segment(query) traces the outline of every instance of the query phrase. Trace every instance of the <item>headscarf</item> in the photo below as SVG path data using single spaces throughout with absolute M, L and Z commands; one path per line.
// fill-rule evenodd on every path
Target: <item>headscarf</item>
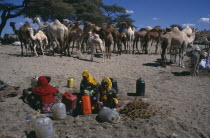
M 50 94 L 53 94 L 57 92 L 58 90 L 50 85 L 49 86 L 48 81 L 46 77 L 44 76 L 40 76 L 38 79 L 38 87 L 32 91 L 36 94 L 42 96 Z
M 107 90 L 111 90 L 112 86 L 112 82 L 111 81 L 108 77 L 104 77 L 102 80 L 101 84 L 106 82 L 108 85 L 108 86 Z
M 82 76 L 86 78 L 88 84 L 89 83 L 93 85 L 98 85 L 98 82 L 94 79 L 96 78 L 93 78 L 90 74 L 88 70 L 84 70 L 82 74 Z

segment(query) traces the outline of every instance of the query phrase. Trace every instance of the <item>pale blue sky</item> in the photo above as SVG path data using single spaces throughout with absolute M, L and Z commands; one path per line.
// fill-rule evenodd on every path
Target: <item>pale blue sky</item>
M 163 28 L 164 28 L 171 25 L 172 24 L 178 24 L 183 26 L 183 27 L 188 24 L 199 29 L 199 30 L 203 30 L 205 29 L 210 30 L 210 20 L 209 22 L 210 16 L 210 0 L 103 0 L 103 2 L 107 5 L 118 4 L 116 5 L 124 7 L 127 11 L 127 12 L 131 14 L 131 18 L 135 21 L 134 24 L 137 28 L 138 29 L 143 28 L 147 26 L 150 26 L 155 27 L 153 26 L 159 25 Z M 32 24 L 32 23 L 30 19 L 20 17 L 12 19 L 8 20 L 7 24 L 3 31 L 2 36 L 6 33 L 13 33 L 11 27 L 9 26 L 9 22 L 13 21 L 17 23 L 17 28 L 19 28 L 25 21 L 29 21 L 36 29 L 38 25 Z M 8 0 L 6 1 L 11 1 L 17 3 L 19 3 L 23 0 Z

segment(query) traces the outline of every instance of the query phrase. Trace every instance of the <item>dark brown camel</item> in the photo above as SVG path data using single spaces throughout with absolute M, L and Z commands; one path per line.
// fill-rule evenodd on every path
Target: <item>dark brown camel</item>
M 112 33 L 111 31 L 113 38 L 114 43 L 113 47 L 113 51 L 117 51 L 118 51 L 119 54 L 119 47 L 118 48 L 119 44 L 118 46 L 119 38 L 119 32 L 115 27 L 117 26 L 115 24 L 111 24 L 112 29 Z M 117 46 L 117 50 L 116 49 L 116 44 Z
M 81 46 L 81 42 L 82 38 L 83 30 L 79 25 L 81 25 L 81 22 L 78 21 L 76 22 L 69 27 L 68 28 L 68 41 L 69 45 L 73 40 L 73 44 L 71 54 L 73 54 L 74 45 L 74 41 L 76 41 L 77 48 L 76 46 L 78 56 L 80 59 Z M 69 46 L 68 48 L 68 54 L 69 52 Z
M 10 26 L 11 26 L 15 34 L 19 36 L 18 37 L 21 43 L 21 56 L 23 56 L 23 44 L 24 44 L 26 51 L 26 55 L 28 55 L 28 47 L 27 43 L 31 42 L 30 41 L 30 37 L 29 33 L 28 28 L 34 28 L 27 22 L 26 22 L 17 30 L 15 26 L 15 22 L 10 22 Z M 35 29 L 34 32 L 35 34 Z
M 118 50 L 120 55 L 122 51 L 122 43 L 124 45 L 125 51 L 126 49 L 126 44 L 127 38 L 126 34 L 127 28 L 127 23 L 125 22 L 121 22 L 121 24 L 119 30 L 119 48 L 121 49 Z
M 148 31 L 146 28 L 141 28 L 139 31 L 135 32 L 135 37 L 133 47 L 133 54 L 134 52 L 134 48 L 136 44 L 136 48 L 139 53 L 138 47 L 138 43 L 140 40 L 140 45 L 142 49 L 142 54 L 144 50 L 145 52 L 143 45 L 144 47 L 145 40 L 144 40 L 146 35 Z
M 148 54 L 148 50 L 149 42 L 152 41 L 151 46 L 152 47 L 154 41 L 156 41 L 156 45 L 155 48 L 156 46 L 155 52 L 157 55 L 158 46 L 160 42 L 161 38 L 161 32 L 162 30 L 160 26 L 157 26 L 152 29 L 153 30 L 148 31 L 146 35 L 144 40 L 145 40 L 144 46 L 145 52 L 145 54 Z

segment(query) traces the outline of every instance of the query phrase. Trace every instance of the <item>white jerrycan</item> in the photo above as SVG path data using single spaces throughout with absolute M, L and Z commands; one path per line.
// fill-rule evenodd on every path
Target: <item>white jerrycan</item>
M 66 108 L 65 104 L 61 103 L 57 103 L 52 106 L 53 119 L 59 120 L 67 118 L 66 117 Z
M 52 120 L 49 118 L 45 116 L 42 116 L 42 118 L 39 118 L 34 121 L 35 132 L 37 137 L 38 138 L 48 138 L 52 137 L 54 133 Z
M 111 123 L 118 123 L 120 121 L 120 117 L 118 112 L 114 110 L 107 107 L 103 107 L 101 111 L 99 112 L 98 117 L 103 121 L 105 121 Z

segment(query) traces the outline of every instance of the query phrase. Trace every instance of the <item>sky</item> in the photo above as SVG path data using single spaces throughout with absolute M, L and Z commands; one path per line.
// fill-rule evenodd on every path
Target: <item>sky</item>
M 125 8 L 127 12 L 131 15 L 131 18 L 135 21 L 134 24 L 137 28 L 138 31 L 140 28 L 144 28 L 148 26 L 155 27 L 153 26 L 159 25 L 163 28 L 164 28 L 173 24 L 178 24 L 185 28 L 186 24 L 196 28 L 200 31 L 205 29 L 210 30 L 210 0 L 103 0 L 104 4 L 109 5 L 117 4 L 117 5 Z M 28 18 L 19 17 L 8 20 L 6 25 L 2 33 L 2 37 L 6 33 L 14 33 L 8 23 L 12 21 L 17 23 L 16 24 L 17 29 L 18 28 L 26 21 L 28 21 L 33 27 L 37 29 L 38 27 L 37 25 L 32 23 L 32 20 Z M 22 0 L 6 0 L 8 1 L 17 4 L 21 3 Z

